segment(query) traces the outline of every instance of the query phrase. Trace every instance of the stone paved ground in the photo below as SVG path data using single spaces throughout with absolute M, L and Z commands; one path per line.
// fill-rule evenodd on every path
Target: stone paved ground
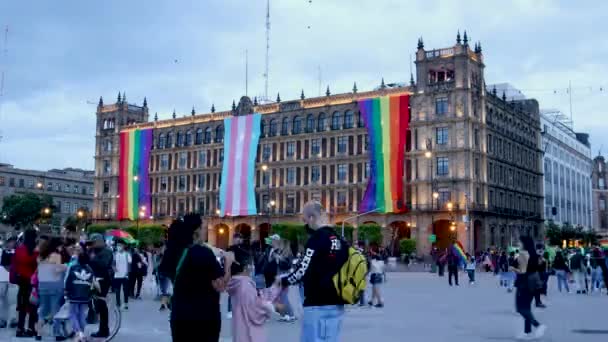
M 386 304 L 385 309 L 348 309 L 341 340 L 351 342 L 392 341 L 439 341 L 462 342 L 487 341 L 512 341 L 519 328 L 523 330 L 523 321 L 514 313 L 513 296 L 498 288 L 496 279 L 486 274 L 478 275 L 479 281 L 474 287 L 465 283 L 451 289 L 447 284 L 447 280 L 427 273 L 391 273 L 384 289 Z M 547 301 L 549 308 L 542 310 L 535 310 L 538 320 L 548 325 L 549 329 L 544 341 L 565 341 L 608 342 L 608 323 L 606 313 L 608 309 L 608 296 L 563 294 L 556 293 L 555 283 L 551 283 L 551 296 Z M 170 341 L 167 315 L 157 312 L 157 303 L 152 301 L 143 301 L 132 304 L 130 311 L 125 313 L 122 329 L 115 342 L 153 342 Z M 269 342 L 298 341 L 300 324 L 271 322 L 268 326 Z M 222 336 L 225 341 L 230 341 L 230 321 L 224 321 Z M 7 338 L 6 332 L 0 332 L 0 341 L 17 341 Z M 586 334 L 575 330 L 587 330 Z

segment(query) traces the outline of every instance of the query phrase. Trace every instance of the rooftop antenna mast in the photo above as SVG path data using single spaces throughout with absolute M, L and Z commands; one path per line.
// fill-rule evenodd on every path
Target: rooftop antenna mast
M 9 26 L 7 24 L 4 31 L 4 39 L 2 49 L 2 53 L 0 67 L 2 67 L 0 74 L 0 122 L 2 117 L 2 108 L 4 93 L 5 71 L 6 67 L 6 63 L 8 51 L 7 45 L 8 39 Z M 0 129 L 0 143 L 3 137 L 2 130 Z M 3 126 L 0 124 L 0 127 Z
M 270 39 L 270 30 L 271 26 L 270 21 L 270 0 L 267 0 L 266 15 L 266 43 L 265 66 L 265 71 L 264 75 L 265 81 L 265 88 L 264 97 L 267 102 L 269 98 L 268 94 L 269 82 L 269 61 Z

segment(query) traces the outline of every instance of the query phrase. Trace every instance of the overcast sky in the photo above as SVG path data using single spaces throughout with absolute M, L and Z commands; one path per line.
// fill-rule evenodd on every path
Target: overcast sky
M 93 168 L 95 108 L 100 95 L 108 103 L 113 103 L 119 91 L 126 91 L 128 101 L 140 104 L 146 95 L 151 113 L 158 112 L 160 118 L 169 118 L 175 107 L 179 116 L 189 113 L 193 105 L 199 112 L 207 112 L 213 102 L 218 110 L 225 110 L 245 92 L 245 49 L 249 56 L 249 96 L 260 95 L 264 92 L 265 18 L 265 0 L 148 0 L 62 1 L 4 0 L 0 2 L 0 26 L 10 26 L 6 56 L 0 54 L 0 68 L 5 71 L 4 95 L 0 104 L 0 129 L 4 137 L 0 142 L 0 160 L 22 168 L 46 169 L 68 167 Z M 271 0 L 270 95 L 274 99 L 279 91 L 283 100 L 297 98 L 302 88 L 308 96 L 319 95 L 318 69 L 320 65 L 323 91 L 328 84 L 333 93 L 350 91 L 355 80 L 360 90 L 368 90 L 378 85 L 383 76 L 387 82 L 409 82 L 409 58 L 415 53 L 417 38 L 422 35 L 427 50 L 454 45 L 457 30 L 466 30 L 473 41 L 481 41 L 485 58 L 487 84 L 509 82 L 530 97 L 536 97 L 543 108 L 557 108 L 569 114 L 568 82 L 572 80 L 572 101 L 575 130 L 591 133 L 593 155 L 602 145 L 608 151 L 608 126 L 606 104 L 608 97 L 608 27 L 605 22 L 608 5 L 607 1 L 579 1 L 521 0 L 517 1 L 307 0 Z

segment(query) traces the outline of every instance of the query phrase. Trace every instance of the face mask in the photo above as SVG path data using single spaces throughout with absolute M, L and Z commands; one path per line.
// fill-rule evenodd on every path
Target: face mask
M 124 247 L 120 246 L 118 246 L 117 250 L 121 252 L 124 250 Z

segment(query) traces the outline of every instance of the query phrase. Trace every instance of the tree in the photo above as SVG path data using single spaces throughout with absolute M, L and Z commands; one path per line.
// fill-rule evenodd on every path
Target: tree
M 41 219 L 51 219 L 54 208 L 52 197 L 48 195 L 39 195 L 31 193 L 26 193 L 22 194 L 14 194 L 4 198 L 3 204 L 0 217 L 1 222 L 12 226 L 16 229 L 21 229 L 30 227 L 35 223 Z

